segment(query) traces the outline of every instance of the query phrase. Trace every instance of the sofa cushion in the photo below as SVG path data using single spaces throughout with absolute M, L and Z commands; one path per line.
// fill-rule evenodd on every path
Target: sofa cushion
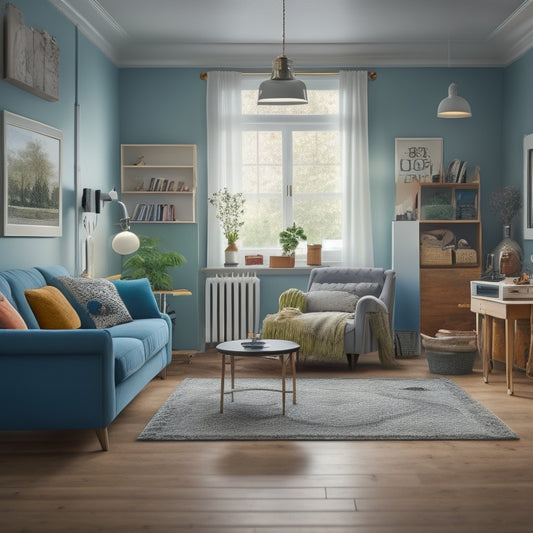
M 74 306 L 79 315 L 83 325 L 89 319 L 97 329 L 102 329 L 128 322 L 132 320 L 131 316 L 121 299 L 116 288 L 109 280 L 101 279 L 95 279 L 80 277 L 60 276 L 54 280 L 59 284 L 59 289 L 68 297 L 67 293 L 75 300 L 76 304 Z
M 161 315 L 149 281 L 147 278 L 131 280 L 111 280 L 117 289 L 120 296 L 133 319 L 160 318 Z
M 359 295 L 344 291 L 337 291 L 319 290 L 309 292 L 306 297 L 306 312 L 325 312 L 329 311 L 336 312 L 341 312 L 354 313 L 357 302 L 359 299 Z
M 38 289 L 30 289 L 25 291 L 26 297 L 38 322 L 41 329 L 77 329 L 82 325 L 79 316 L 62 293 L 56 288 L 52 286 L 45 286 Z
M 113 345 L 113 353 L 115 364 L 115 384 L 121 383 L 143 366 L 145 359 L 142 343 L 138 339 L 121 337 L 112 339 Z
M 39 324 L 29 305 L 24 294 L 25 290 L 39 288 L 46 285 L 46 280 L 38 270 L 34 268 L 28 268 L 26 269 L 13 269 L 4 271 L 0 274 L 9 284 L 11 291 L 11 302 L 20 314 L 29 329 L 39 329 Z
M 146 361 L 155 355 L 168 343 L 170 334 L 168 325 L 164 319 L 159 318 L 157 319 L 142 319 L 108 328 L 108 330 L 113 338 L 134 338 L 142 342 Z
M 0 291 L 0 329 L 28 329 L 23 319 L 20 314 L 13 306 L 5 296 Z

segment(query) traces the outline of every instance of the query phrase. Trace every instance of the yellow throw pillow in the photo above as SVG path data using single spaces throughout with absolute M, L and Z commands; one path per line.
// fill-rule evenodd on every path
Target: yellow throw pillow
M 80 318 L 74 309 L 62 293 L 56 288 L 52 286 L 45 286 L 41 288 L 26 290 L 25 295 L 41 329 L 78 329 L 81 325 Z
M 5 296 L 0 292 L 0 329 L 28 329 L 22 317 Z

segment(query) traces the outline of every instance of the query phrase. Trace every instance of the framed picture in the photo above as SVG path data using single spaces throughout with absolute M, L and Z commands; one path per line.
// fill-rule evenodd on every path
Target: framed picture
M 395 220 L 417 220 L 417 196 L 419 183 L 441 182 L 442 172 L 443 150 L 443 138 L 395 138 L 395 171 L 396 193 Z
M 62 235 L 62 201 L 61 178 L 62 132 L 50 126 L 3 110 L 3 171 L 2 176 L 3 210 L 1 218 L 1 235 L 6 236 L 32 236 L 53 237 Z

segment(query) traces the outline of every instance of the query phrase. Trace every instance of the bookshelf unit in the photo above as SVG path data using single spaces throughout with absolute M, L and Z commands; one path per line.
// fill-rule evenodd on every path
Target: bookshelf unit
M 475 328 L 475 316 L 470 310 L 470 280 L 480 279 L 482 258 L 481 241 L 480 198 L 479 183 L 421 183 L 419 191 L 419 240 L 421 244 L 424 232 L 438 231 L 448 231 L 455 235 L 456 243 L 465 238 L 471 248 L 444 251 L 420 248 L 420 331 L 429 335 L 434 335 L 438 329 L 466 330 Z
M 121 144 L 121 199 L 127 207 L 132 224 L 145 223 L 196 223 L 196 204 L 197 154 L 196 145 L 166 144 Z M 140 158 L 144 164 L 139 164 Z

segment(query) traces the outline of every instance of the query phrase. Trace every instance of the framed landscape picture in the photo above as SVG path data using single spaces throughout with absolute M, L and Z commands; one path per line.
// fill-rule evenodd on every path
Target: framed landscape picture
M 3 197 L 1 223 L 1 235 L 6 236 L 34 236 L 53 237 L 62 235 L 62 201 L 61 176 L 62 131 L 39 122 L 3 110 L 3 158 L 2 191 Z

